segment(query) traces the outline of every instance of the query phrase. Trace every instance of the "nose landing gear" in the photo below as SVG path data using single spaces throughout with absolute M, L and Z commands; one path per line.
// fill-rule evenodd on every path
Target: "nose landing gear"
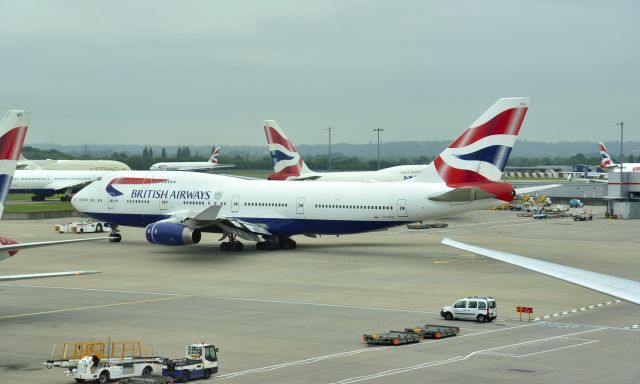
M 115 242 L 117 243 L 121 242 L 122 238 L 121 234 L 120 234 L 118 228 L 117 230 L 117 225 L 113 224 L 111 224 L 111 231 L 109 237 L 109 242 Z

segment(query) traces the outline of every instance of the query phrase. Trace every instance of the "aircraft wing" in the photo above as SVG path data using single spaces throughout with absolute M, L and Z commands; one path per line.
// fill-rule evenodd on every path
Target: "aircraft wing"
M 58 272 L 46 273 L 24 274 L 8 275 L 0 276 L 0 282 L 30 279 L 45 278 L 77 275 L 75 276 L 94 274 L 101 273 L 98 271 L 88 270 L 86 271 L 78 271 Z
M 216 205 L 208 207 L 202 211 L 198 212 L 192 211 L 183 211 L 173 213 L 171 218 L 162 220 L 164 222 L 171 222 L 183 224 L 193 228 L 203 228 L 213 226 L 217 226 L 226 234 L 231 234 L 236 235 L 243 239 L 250 241 L 260 241 L 258 235 L 272 235 L 267 229 L 259 225 L 247 222 L 237 218 L 218 215 L 222 206 Z
M 558 187 L 561 185 L 559 184 L 551 184 L 547 185 L 540 185 L 531 187 L 517 188 L 515 190 L 516 195 L 530 194 L 531 193 L 553 188 Z
M 94 237 L 92 238 L 88 238 L 74 239 L 54 241 L 49 241 L 26 243 L 20 243 L 14 244 L 0 245 L 0 252 L 16 251 L 21 249 L 42 247 L 54 245 L 59 245 L 78 242 L 88 241 L 105 240 L 110 237 Z
M 68 181 L 55 181 L 46 185 L 43 189 L 48 189 L 56 191 L 65 190 L 72 187 L 83 186 L 90 184 L 93 181 L 70 181 L 66 180 Z
M 504 252 L 497 251 L 463 243 L 448 238 L 444 238 L 441 243 L 449 246 L 482 255 L 541 273 L 550 276 L 590 289 L 603 293 L 640 305 L 640 282 L 563 265 L 534 259 Z

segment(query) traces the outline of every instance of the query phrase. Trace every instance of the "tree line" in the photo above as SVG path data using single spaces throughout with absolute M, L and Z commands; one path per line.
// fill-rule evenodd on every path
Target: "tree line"
M 192 153 L 188 146 L 178 148 L 175 154 L 169 155 L 163 147 L 158 155 L 149 147 L 145 147 L 139 155 L 133 155 L 122 152 L 114 152 L 108 159 L 123 162 L 135 170 L 148 170 L 152 164 L 159 162 L 182 161 L 208 161 L 209 154 Z M 377 170 L 377 159 L 365 159 L 355 156 L 348 156 L 341 154 L 333 154 L 330 167 L 328 155 L 304 156 L 305 161 L 308 167 L 317 171 L 326 171 L 330 169 L 336 171 L 367 170 Z M 532 167 L 536 166 L 585 164 L 596 165 L 600 163 L 600 158 L 596 156 L 589 156 L 580 153 L 567 157 L 510 157 L 507 166 L 516 167 Z M 267 170 L 272 168 L 272 162 L 270 156 L 227 155 L 223 154 L 219 160 L 220 164 L 234 164 L 236 169 Z M 76 159 L 95 160 L 100 159 L 89 154 L 74 156 L 53 149 L 45 150 L 24 146 L 23 155 L 29 159 Z M 429 156 L 421 156 L 417 157 L 381 158 L 379 168 L 410 164 L 427 164 L 434 159 Z M 626 155 L 623 162 L 633 162 L 640 161 L 640 156 Z M 619 161 L 617 157 L 613 159 Z

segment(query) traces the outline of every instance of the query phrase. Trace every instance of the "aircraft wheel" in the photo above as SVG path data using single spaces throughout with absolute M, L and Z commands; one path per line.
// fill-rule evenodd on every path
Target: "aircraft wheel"
M 220 250 L 224 252 L 228 251 L 230 250 L 229 243 L 227 242 L 222 242 L 220 245 Z
M 114 242 L 118 243 L 121 242 L 122 238 L 122 236 L 118 233 L 113 233 L 111 234 L 110 235 L 109 242 Z
M 232 243 L 232 251 L 237 252 L 241 251 L 245 248 L 244 247 L 243 243 L 239 242 L 240 241 L 236 241 Z

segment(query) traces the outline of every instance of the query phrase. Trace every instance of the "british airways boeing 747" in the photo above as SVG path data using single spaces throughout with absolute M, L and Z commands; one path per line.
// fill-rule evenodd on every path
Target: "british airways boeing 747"
M 511 184 L 499 181 L 528 108 L 529 98 L 505 98 L 498 101 L 466 130 L 430 164 L 412 180 L 380 183 L 346 182 L 323 182 L 301 183 L 249 180 L 227 176 L 187 172 L 151 172 L 145 171 L 115 172 L 96 181 L 74 196 L 72 203 L 77 210 L 91 217 L 117 225 L 146 227 L 146 238 L 151 243 L 167 245 L 183 245 L 199 243 L 203 231 L 221 233 L 228 241 L 221 243 L 221 249 L 235 251 L 244 249 L 238 238 L 257 242 L 257 249 L 289 249 L 297 247 L 293 235 L 348 234 L 385 229 L 405 224 L 487 207 L 497 203 L 511 201 L 516 193 Z M 121 241 L 120 233 L 113 232 L 113 241 Z

